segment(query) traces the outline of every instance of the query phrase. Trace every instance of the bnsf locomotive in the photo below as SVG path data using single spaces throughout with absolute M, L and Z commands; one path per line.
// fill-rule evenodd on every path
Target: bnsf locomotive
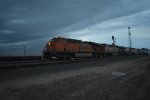
M 56 37 L 58 38 L 54 38 L 47 42 L 45 47 L 44 48 L 43 53 L 43 57 L 47 59 L 48 58 L 69 58 L 86 57 L 102 57 L 106 56 L 121 55 L 129 55 L 141 54 L 145 53 L 147 49 L 142 49 L 130 48 L 118 46 L 106 44 L 101 44 L 93 42 L 82 41 L 80 40 L 72 39 L 61 37 Z

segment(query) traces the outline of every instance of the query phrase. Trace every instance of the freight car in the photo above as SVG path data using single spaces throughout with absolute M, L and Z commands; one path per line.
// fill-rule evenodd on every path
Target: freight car
M 148 49 L 146 48 L 142 48 L 140 51 L 141 54 L 144 55 L 148 55 Z
M 84 57 L 101 57 L 110 56 L 127 55 L 133 55 L 141 53 L 142 54 L 147 54 L 147 50 L 146 48 L 140 49 L 133 48 L 129 48 L 121 46 L 117 46 L 108 44 L 101 44 L 93 42 L 84 41 L 73 39 L 66 38 L 62 37 L 56 37 L 58 38 L 54 38 L 47 42 L 45 48 L 44 46 L 43 54 L 43 58 L 67 58 Z

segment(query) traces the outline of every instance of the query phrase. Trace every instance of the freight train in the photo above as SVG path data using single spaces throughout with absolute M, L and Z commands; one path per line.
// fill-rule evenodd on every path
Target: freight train
M 139 49 L 135 48 L 130 48 L 121 46 L 117 46 L 108 44 L 101 44 L 93 42 L 84 41 L 73 39 L 66 38 L 62 37 L 56 37 L 58 38 L 54 38 L 47 42 L 45 46 L 44 47 L 43 54 L 43 58 L 47 59 L 52 58 L 71 58 L 88 57 L 99 57 L 116 56 L 131 55 L 135 55 L 140 54 L 144 55 L 148 54 L 148 49 L 146 48 Z

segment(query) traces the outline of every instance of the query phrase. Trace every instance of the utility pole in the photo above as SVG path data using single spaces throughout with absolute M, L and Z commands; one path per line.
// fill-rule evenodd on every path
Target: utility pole
M 113 44 L 112 42 L 113 48 L 113 54 L 111 55 L 116 55 L 116 40 L 115 36 L 112 36 Z
M 128 34 L 129 36 L 128 45 L 130 49 L 130 53 L 131 52 L 132 46 L 131 35 L 130 28 L 132 27 L 128 27 Z

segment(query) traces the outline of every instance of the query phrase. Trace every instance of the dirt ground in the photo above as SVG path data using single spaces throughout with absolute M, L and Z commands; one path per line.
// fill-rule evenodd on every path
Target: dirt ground
M 78 64 L 78 66 L 82 65 L 83 66 L 84 65 L 86 67 L 70 70 L 65 70 L 59 71 L 36 75 L 31 75 L 30 77 L 20 78 L 15 78 L 4 80 L 1 79 L 0 88 L 0 100 L 150 100 L 150 94 L 149 96 L 150 90 L 150 57 L 148 56 L 146 57 L 141 57 L 129 60 L 124 60 L 116 62 L 109 63 L 104 65 L 100 64 L 97 64 L 99 61 L 94 62 L 95 64 L 89 64 L 89 62 L 88 61 L 86 65 L 86 62 Z M 73 64 L 68 64 L 67 66 L 73 66 Z M 59 65 L 57 66 L 61 66 L 65 67 L 66 66 L 64 65 Z M 39 71 L 35 73 L 40 73 L 40 71 Z

